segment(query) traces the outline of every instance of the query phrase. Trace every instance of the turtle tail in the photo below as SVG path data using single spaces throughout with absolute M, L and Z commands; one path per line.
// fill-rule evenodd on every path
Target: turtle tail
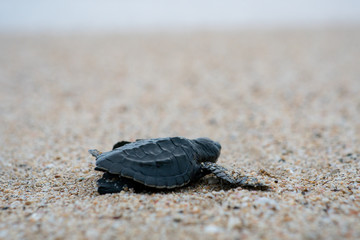
M 101 153 L 101 152 L 95 149 L 91 149 L 87 151 L 89 152 L 89 153 L 96 158 L 98 158 L 98 157 Z

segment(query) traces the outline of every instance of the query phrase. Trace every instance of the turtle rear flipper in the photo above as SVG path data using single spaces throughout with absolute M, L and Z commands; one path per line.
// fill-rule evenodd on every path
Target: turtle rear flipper
M 240 187 L 249 189 L 262 190 L 267 190 L 270 188 L 269 187 L 259 182 L 257 178 L 251 177 L 242 177 L 238 179 L 235 179 L 234 177 L 227 173 L 227 169 L 215 163 L 209 162 L 203 162 L 201 166 L 202 172 L 208 174 L 212 173 L 224 183 L 226 183 L 234 187 Z
M 92 149 L 88 150 L 89 153 L 96 158 L 100 155 L 101 155 L 101 152 L 96 149 Z
M 132 142 L 128 141 L 120 141 L 115 144 L 114 145 L 112 150 L 116 149 L 117 148 L 121 147 Z
M 102 178 L 101 178 L 97 181 L 98 189 L 99 194 L 116 193 L 120 192 L 125 189 L 128 188 L 128 189 L 132 188 L 136 192 L 140 192 L 145 190 L 145 186 L 132 180 L 127 178 L 105 172 Z

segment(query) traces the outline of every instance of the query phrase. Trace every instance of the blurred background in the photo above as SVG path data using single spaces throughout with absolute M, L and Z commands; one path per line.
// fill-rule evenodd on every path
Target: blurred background
M 356 0 L 320 0 L 316 1 L 306 0 L 297 0 L 291 1 L 281 0 L 265 1 L 267 0 L 243 1 L 230 0 L 220 1 L 194 0 L 176 1 L 155 0 L 151 1 L 140 0 L 134 1 L 126 0 L 120 1 L 110 0 L 106 1 L 94 0 L 81 0 L 73 1 L 69 0 L 57 1 L 35 0 L 31 1 L 23 0 L 0 1 L 0 31 L 105 31 L 162 30 L 230 28 L 279 27 L 309 26 L 341 24 L 352 24 L 360 22 L 360 2 Z
M 346 88 L 341 92 L 355 91 L 358 76 L 357 63 L 359 48 L 360 0 L 296 0 L 292 1 L 278 0 L 213 1 L 203 0 L 168 1 L 162 0 L 147 1 L 143 0 L 132 1 L 68 0 L 57 1 L 35 0 L 13 0 L 0 2 L 0 83 L 4 92 L 1 96 L 3 120 L 10 122 L 19 119 L 14 128 L 18 129 L 20 123 L 34 131 L 33 125 L 39 125 L 39 132 L 44 131 L 43 125 L 49 126 L 49 131 L 69 129 L 69 134 L 75 131 L 84 136 L 96 133 L 88 129 L 97 129 L 98 136 L 91 139 L 95 145 L 102 137 L 108 146 L 118 139 L 176 135 L 187 136 L 204 136 L 231 140 L 242 135 L 247 142 L 248 129 L 257 129 L 265 120 L 270 124 L 282 115 L 281 129 L 286 118 L 317 116 L 324 123 L 320 112 L 309 115 L 298 109 L 307 109 L 309 105 L 302 103 L 312 99 L 310 95 L 331 94 L 336 89 Z M 84 117 L 92 118 L 84 125 L 79 119 Z M 322 97 L 324 102 L 335 97 L 331 95 Z M 299 125 L 289 123 L 295 132 Z M 281 114 L 286 110 L 295 112 Z M 278 108 L 286 103 L 288 107 Z M 270 132 L 276 131 L 273 125 Z M 81 146 L 90 146 L 91 142 Z

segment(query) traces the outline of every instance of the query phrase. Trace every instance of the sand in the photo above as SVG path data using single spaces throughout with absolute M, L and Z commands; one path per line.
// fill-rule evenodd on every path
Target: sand
M 360 239 L 360 66 L 360 28 L 330 29 L 185 33 L 34 35 L 0 35 L 0 239 L 262 239 Z M 271 187 L 271 191 L 251 191 L 239 188 L 224 190 L 212 175 L 199 182 L 169 193 L 139 194 L 130 191 L 100 196 L 96 189 L 96 181 L 102 174 L 93 170 L 95 160 L 88 154 L 87 149 L 109 150 L 116 141 L 168 136 L 209 137 L 222 143 L 222 152 L 218 163 L 246 175 L 256 177 Z

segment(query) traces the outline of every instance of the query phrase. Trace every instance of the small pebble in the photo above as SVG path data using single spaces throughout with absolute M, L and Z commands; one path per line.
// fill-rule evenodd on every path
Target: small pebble
M 209 225 L 205 227 L 204 232 L 210 234 L 220 233 L 222 230 L 221 228 L 216 226 L 217 225 Z

